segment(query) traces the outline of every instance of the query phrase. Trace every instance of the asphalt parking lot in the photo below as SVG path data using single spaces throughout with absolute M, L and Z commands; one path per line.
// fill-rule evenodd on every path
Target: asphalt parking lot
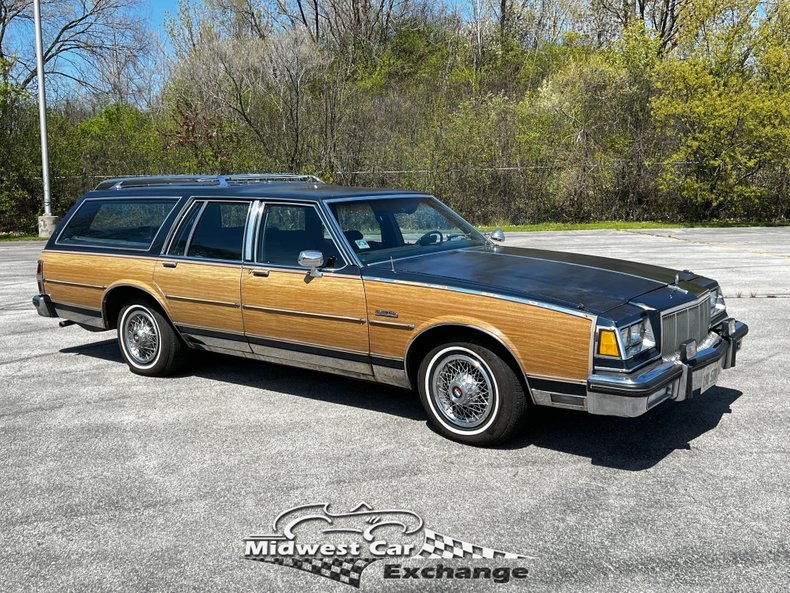
M 532 556 L 530 578 L 517 583 L 382 581 L 382 570 L 364 572 L 362 591 L 490 590 L 573 591 L 786 591 L 790 578 L 790 402 L 788 372 L 790 341 L 790 227 L 559 232 L 511 234 L 507 243 L 612 256 L 689 269 L 720 280 L 730 313 L 751 326 L 736 368 L 723 374 L 717 387 L 690 402 L 666 403 L 638 419 L 596 417 L 570 411 L 535 409 L 521 437 L 498 449 L 475 449 L 450 442 L 428 429 L 417 396 L 411 393 L 331 376 L 216 355 L 200 355 L 187 371 L 172 379 L 136 377 L 122 362 L 112 333 L 91 333 L 37 316 L 31 304 L 39 242 L 0 243 L 0 534 L 0 588 L 4 591 L 353 591 L 351 587 L 293 569 L 243 560 L 243 537 L 268 530 L 277 514 L 297 505 L 328 502 L 336 509 L 350 509 L 363 501 L 377 508 L 409 509 L 421 515 L 430 528 L 471 542 Z

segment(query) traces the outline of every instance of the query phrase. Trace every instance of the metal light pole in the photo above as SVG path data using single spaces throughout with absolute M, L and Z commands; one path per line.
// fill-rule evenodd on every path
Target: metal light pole
M 44 66 L 41 27 L 40 0 L 34 0 L 35 41 L 36 46 L 38 90 L 41 148 L 43 189 L 44 197 L 44 214 L 38 218 L 39 236 L 50 237 L 57 222 L 57 217 L 52 216 L 47 135 L 46 102 Z

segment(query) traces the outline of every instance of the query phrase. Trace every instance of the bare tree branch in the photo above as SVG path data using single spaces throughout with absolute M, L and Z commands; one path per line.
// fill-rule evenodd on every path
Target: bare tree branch
M 43 59 L 46 69 L 58 78 L 97 92 L 106 83 L 94 75 L 112 58 L 128 66 L 141 61 L 146 55 L 145 24 L 134 11 L 139 8 L 139 0 L 42 0 L 42 33 L 44 45 Z M 23 92 L 36 81 L 32 45 L 29 41 L 31 34 L 32 0 L 0 0 L 0 58 L 15 56 L 14 65 L 3 72 L 3 82 L 12 84 Z

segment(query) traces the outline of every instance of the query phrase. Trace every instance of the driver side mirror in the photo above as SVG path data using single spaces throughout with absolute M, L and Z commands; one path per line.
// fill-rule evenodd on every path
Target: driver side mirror
M 309 275 L 312 277 L 320 277 L 324 274 L 318 269 L 323 265 L 324 261 L 323 255 L 321 251 L 313 250 L 305 250 L 300 252 L 298 259 L 298 264 L 303 267 L 310 268 Z
M 505 240 L 505 235 L 501 228 L 496 228 L 495 230 L 490 233 L 490 239 L 497 242 L 504 242 Z

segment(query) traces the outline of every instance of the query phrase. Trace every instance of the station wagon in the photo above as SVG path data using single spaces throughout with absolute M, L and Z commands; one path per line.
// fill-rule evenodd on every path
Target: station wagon
M 668 400 L 683 401 L 700 395 L 716 383 L 721 370 L 733 367 L 748 326 L 728 316 L 718 282 L 690 272 L 601 257 L 505 246 L 502 231 L 484 234 L 430 194 L 398 190 L 351 188 L 325 184 L 312 176 L 262 174 L 128 178 L 107 180 L 77 200 L 49 240 L 37 265 L 38 294 L 32 300 L 39 314 L 94 331 L 116 330 L 120 350 L 132 373 L 161 377 L 175 372 L 189 357 L 190 349 L 214 351 L 332 373 L 417 390 L 430 422 L 445 436 L 468 444 L 489 445 L 511 437 L 532 405 L 549 406 L 606 415 L 636 417 Z

